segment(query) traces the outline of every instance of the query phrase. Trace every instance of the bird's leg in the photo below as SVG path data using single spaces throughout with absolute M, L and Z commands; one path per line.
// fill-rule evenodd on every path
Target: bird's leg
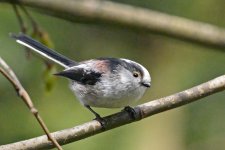
M 86 108 L 94 114 L 96 118 L 94 119 L 98 121 L 99 121 L 103 129 L 105 129 L 106 124 L 106 120 L 103 118 L 96 112 L 88 105 L 85 105 Z
M 137 115 L 136 111 L 134 110 L 135 109 L 129 106 L 125 106 L 127 107 L 124 107 L 124 112 L 125 110 L 134 121 L 137 117 L 136 115 Z
M 102 118 L 99 114 L 92 109 L 89 105 L 85 105 L 86 108 L 93 113 L 96 117 L 96 119 L 101 118 Z

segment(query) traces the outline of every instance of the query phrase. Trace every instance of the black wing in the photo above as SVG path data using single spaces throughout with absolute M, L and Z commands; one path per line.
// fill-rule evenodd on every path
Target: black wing
M 71 68 L 55 74 L 56 75 L 63 76 L 68 78 L 81 84 L 86 85 L 95 85 L 96 82 L 100 80 L 100 78 L 102 75 L 103 74 L 90 70 L 86 70 L 82 68 Z

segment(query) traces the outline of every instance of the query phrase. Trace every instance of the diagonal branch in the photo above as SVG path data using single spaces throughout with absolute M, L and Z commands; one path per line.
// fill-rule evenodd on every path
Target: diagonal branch
M 145 103 L 134 108 L 137 115 L 135 120 L 131 118 L 129 114 L 124 111 L 105 117 L 107 123 L 105 129 L 107 130 L 102 130 L 99 122 L 94 120 L 86 123 L 82 125 L 76 126 L 72 128 L 66 129 L 52 133 L 52 134 L 57 140 L 61 145 L 65 144 L 80 140 L 111 129 L 130 123 L 134 122 L 161 112 L 162 112 L 184 105 L 195 101 L 212 94 L 225 90 L 225 74 L 212 80 L 186 90 L 169 96 Z M 35 138 L 22 141 L 10 144 L 0 146 L 0 150 L 17 150 L 21 149 L 26 150 L 47 149 L 54 148 L 50 141 L 48 141 L 46 136 L 41 136 Z
M 12 84 L 16 91 L 19 97 L 21 97 L 21 98 L 28 107 L 33 115 L 34 115 L 37 120 L 47 136 L 47 139 L 53 147 L 57 147 L 58 150 L 62 150 L 61 146 L 58 143 L 55 139 L 50 133 L 50 132 L 39 114 L 37 109 L 34 106 L 32 101 L 30 97 L 26 91 L 23 87 L 15 74 L 12 69 L 8 66 L 4 60 L 0 57 L 0 73 L 4 75 L 8 81 Z
M 174 37 L 207 45 L 223 48 L 225 47 L 225 30 L 221 28 L 205 23 L 192 20 L 176 16 L 174 16 L 158 12 L 148 9 L 122 4 L 117 3 L 104 0 L 66 0 L 68 1 L 60 0 L 18 0 L 14 1 L 10 0 L 0 0 L 0 2 L 10 2 L 19 3 L 23 5 L 29 6 L 40 10 L 46 14 L 62 18 L 68 20 L 76 22 L 78 21 L 83 22 L 104 24 L 124 26 L 124 27 L 136 29 L 141 31 L 145 31 L 158 33 Z

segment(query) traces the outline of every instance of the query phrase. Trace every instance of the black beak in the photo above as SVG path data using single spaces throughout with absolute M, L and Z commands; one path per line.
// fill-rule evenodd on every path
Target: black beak
M 146 87 L 149 88 L 150 88 L 151 84 L 149 83 L 142 82 L 141 85 Z
M 59 72 L 54 74 L 54 75 L 59 76 L 61 76 L 74 80 L 74 78 L 76 78 L 74 70 L 66 70 Z

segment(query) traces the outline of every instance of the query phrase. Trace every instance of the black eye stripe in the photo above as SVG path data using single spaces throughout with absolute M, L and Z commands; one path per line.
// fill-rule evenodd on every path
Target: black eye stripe
M 119 65 L 125 68 L 131 72 L 133 75 L 134 70 L 135 71 L 139 73 L 139 76 L 143 77 L 143 73 L 144 75 L 142 68 L 137 64 L 130 62 L 128 64 L 128 62 L 121 59 L 115 58 L 99 58 L 96 60 L 103 60 L 109 63 L 108 64 L 108 65 L 111 72 L 115 72 L 113 71 L 117 70 L 117 68 Z
M 136 72 L 138 75 L 139 76 L 143 77 L 143 70 L 140 68 L 141 67 L 135 64 L 132 64 L 133 72 Z

